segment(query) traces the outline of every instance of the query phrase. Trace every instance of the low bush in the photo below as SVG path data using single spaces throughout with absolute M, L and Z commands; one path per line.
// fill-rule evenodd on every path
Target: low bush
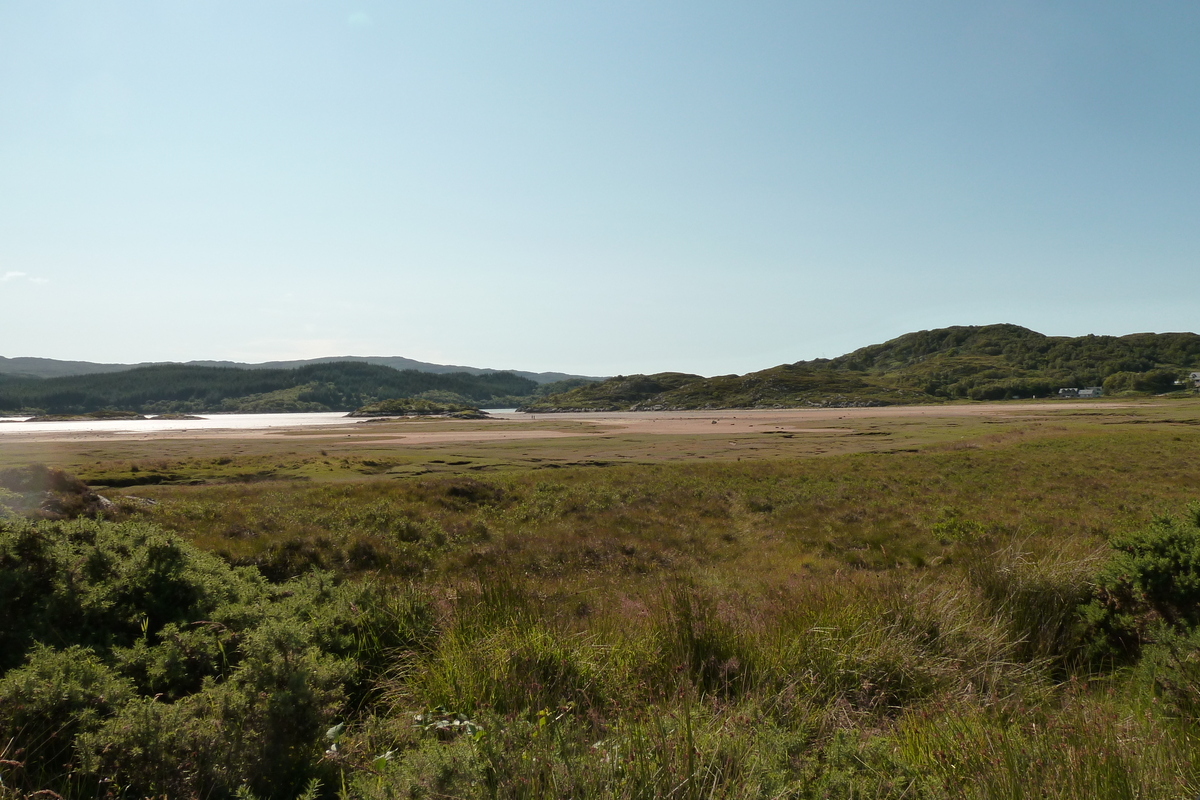
M 6 758 L 25 764 L 24 777 L 32 786 L 61 785 L 62 780 L 69 777 L 63 767 L 73 762 L 74 737 L 94 732 L 135 696 L 134 685 L 99 660 L 92 651 L 76 646 L 61 650 L 38 644 L 29 654 L 25 664 L 6 673 L 0 681 L 0 745 L 6 745 Z
M 7 785 L 90 797 L 103 787 L 121 787 L 117 794 L 228 797 L 244 788 L 262 797 L 292 797 L 323 773 L 324 731 L 363 704 L 404 653 L 427 649 L 435 618 L 425 599 L 403 588 L 390 591 L 374 584 L 343 584 L 316 572 L 275 586 L 253 570 L 237 569 L 150 525 L 82 520 L 55 523 L 0 519 L 0 658 L 6 671 L 0 679 L 0 757 L 21 767 Z
M 1181 517 L 1161 516 L 1142 529 L 1113 538 L 1110 542 L 1113 552 L 1096 577 L 1095 598 L 1083 608 L 1084 620 L 1093 632 L 1090 644 L 1093 658 L 1129 658 L 1137 654 L 1144 644 L 1169 636 L 1173 632 L 1188 631 L 1200 624 L 1200 504 L 1191 504 Z

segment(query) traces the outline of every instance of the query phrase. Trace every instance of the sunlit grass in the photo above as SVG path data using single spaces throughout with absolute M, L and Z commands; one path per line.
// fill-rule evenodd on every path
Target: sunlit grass
M 363 797 L 1071 798 L 1192 798 L 1200 788 L 1200 724 L 1188 704 L 1199 697 L 1191 638 L 1169 653 L 1153 641 L 1141 662 L 1088 662 L 1079 612 L 1110 552 L 1109 539 L 1200 497 L 1199 431 L 1180 404 L 1122 415 L 1109 411 L 1052 423 L 895 421 L 856 451 L 681 459 L 681 448 L 708 446 L 671 439 L 652 463 L 546 467 L 601 452 L 568 440 L 520 450 L 482 447 L 355 452 L 311 445 L 275 451 L 96 460 L 94 475 L 174 474 L 202 485 L 138 485 L 114 492 L 120 515 L 152 521 L 237 565 L 256 565 L 274 582 L 324 569 L 385 599 L 355 634 L 354 657 L 371 668 L 342 713 L 337 751 L 312 753 L 322 796 Z

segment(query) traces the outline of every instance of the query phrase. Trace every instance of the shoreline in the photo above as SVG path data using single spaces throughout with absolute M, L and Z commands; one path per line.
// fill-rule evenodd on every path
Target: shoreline
M 616 433 L 647 435 L 721 435 L 773 431 L 795 434 L 840 434 L 850 429 L 832 424 L 840 420 L 1026 416 L 1032 418 L 1064 412 L 1108 411 L 1147 406 L 1146 402 L 1113 401 L 1107 402 L 1052 401 L 1036 402 L 1001 401 L 988 403 L 826 408 L 744 409 L 650 411 L 511 412 L 493 414 L 489 420 L 476 421 L 428 419 L 386 421 L 349 418 L 338 412 L 324 412 L 321 420 L 307 420 L 293 425 L 276 424 L 284 414 L 252 415 L 262 418 L 263 425 L 221 426 L 221 420 L 204 419 L 216 425 L 197 425 L 187 420 L 154 427 L 155 420 L 97 421 L 88 430 L 56 430 L 50 426 L 74 424 L 69 422 L 38 423 L 38 431 L 0 425 L 0 441 L 30 443 L 171 440 L 227 440 L 295 437 L 351 439 L 381 443 L 411 444 L 607 436 Z M 563 424 L 590 423 L 572 431 L 555 427 Z M 505 427 L 522 424 L 519 429 L 497 430 L 497 423 Z

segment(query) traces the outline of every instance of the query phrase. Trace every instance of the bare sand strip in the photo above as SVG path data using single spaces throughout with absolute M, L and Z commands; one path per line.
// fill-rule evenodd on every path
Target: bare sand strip
M 692 436 L 745 434 L 772 431 L 795 434 L 839 435 L 855 432 L 847 423 L 877 419 L 902 419 L 972 417 L 1050 417 L 1060 412 L 1085 411 L 1109 411 L 1137 407 L 1137 403 L 1107 402 L 1058 402 L 1024 403 L 1004 402 L 996 403 L 806 409 L 741 409 L 665 412 L 601 412 L 502 414 L 462 430 L 462 421 L 454 421 L 455 430 L 436 430 L 436 422 L 425 423 L 422 430 L 404 430 L 405 422 L 391 426 L 386 423 L 258 429 L 199 429 L 139 431 L 135 427 L 122 431 L 41 431 L 26 433 L 11 429 L 4 430 L 4 440 L 12 443 L 97 442 L 173 440 L 226 440 L 273 439 L 303 434 L 306 439 L 330 439 L 414 444 L 464 442 L 484 442 L 636 435 Z M 575 431 L 560 429 L 563 423 L 590 423 Z

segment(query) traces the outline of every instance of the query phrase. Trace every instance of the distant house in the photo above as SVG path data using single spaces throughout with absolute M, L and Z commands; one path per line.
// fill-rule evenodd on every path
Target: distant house
M 1088 387 L 1081 389 L 1077 392 L 1077 396 L 1081 398 L 1091 398 L 1100 397 L 1103 395 L 1103 391 L 1102 387 L 1096 386 L 1094 387 Z
M 1188 375 L 1192 385 L 1196 388 L 1200 388 L 1200 372 L 1192 372 Z
M 1077 388 L 1060 388 L 1057 395 L 1061 398 L 1074 398 L 1080 396 L 1080 390 Z

